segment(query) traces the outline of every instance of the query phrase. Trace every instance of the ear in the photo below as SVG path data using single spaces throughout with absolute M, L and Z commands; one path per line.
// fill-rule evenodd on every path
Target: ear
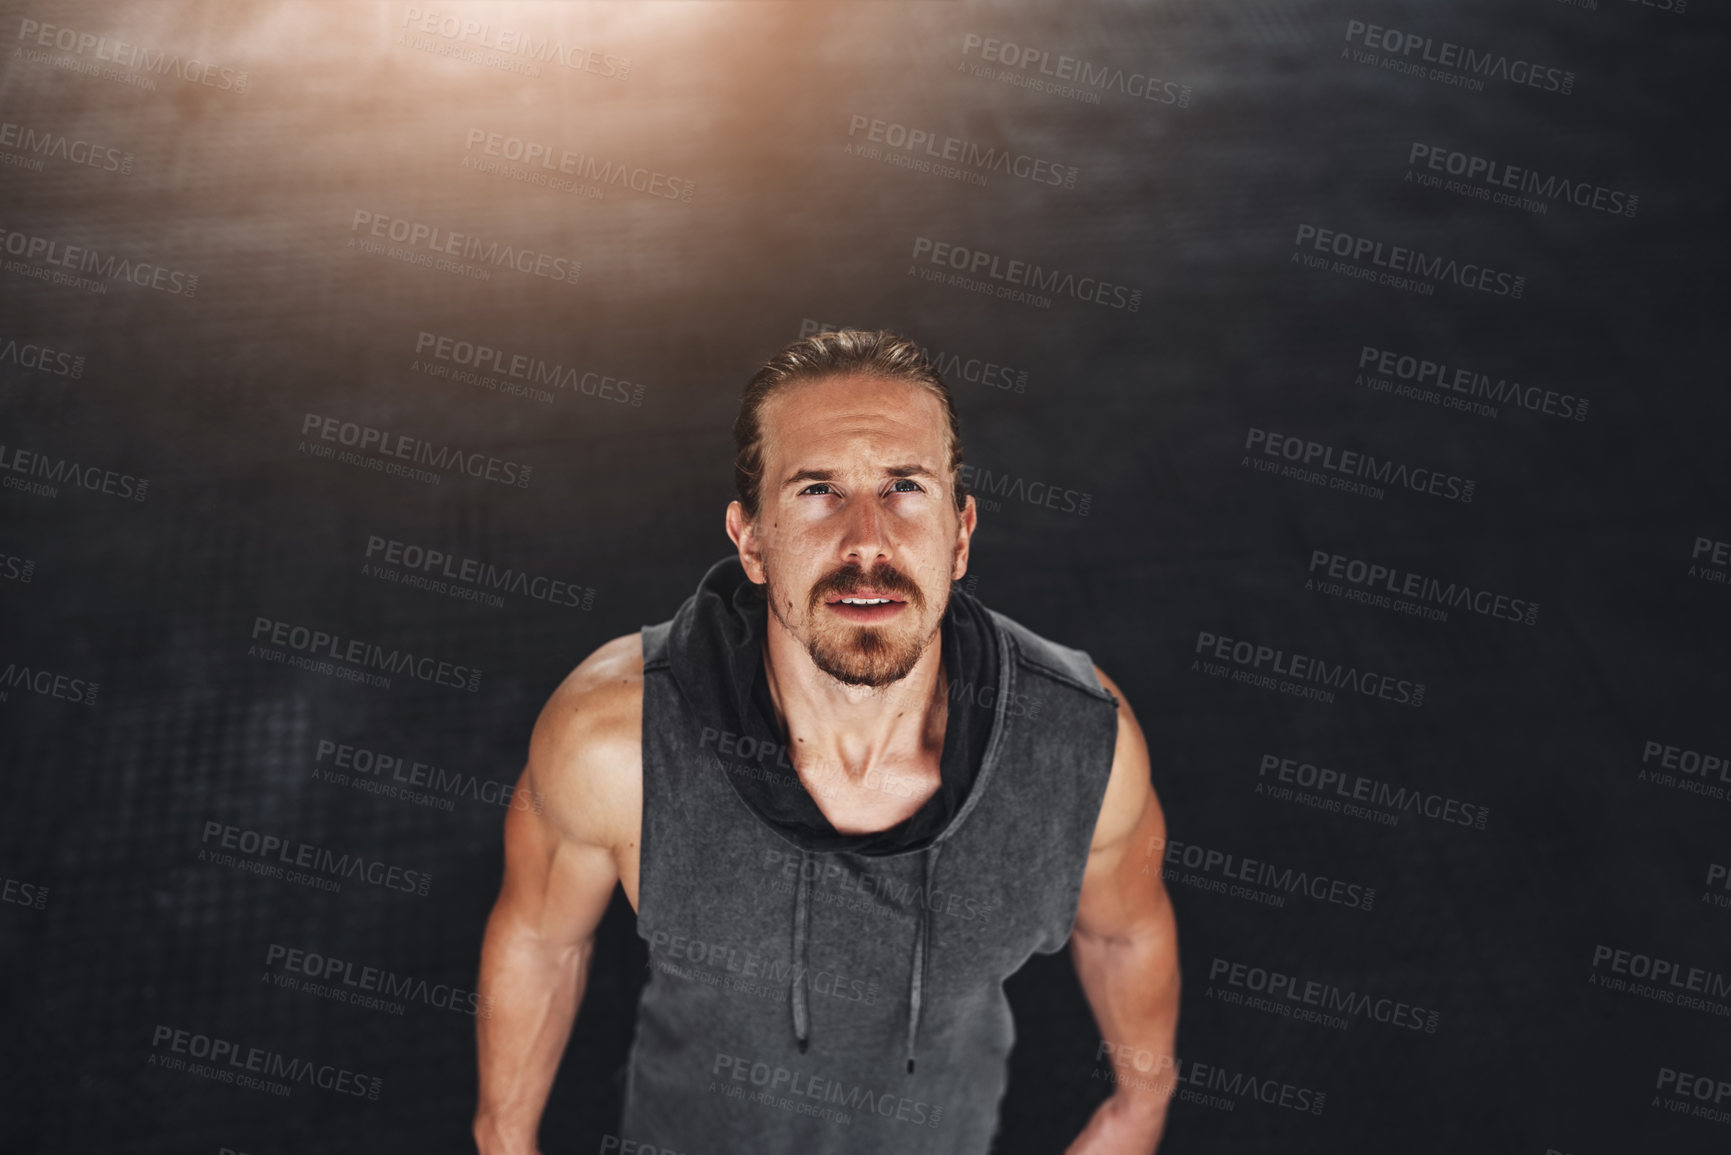
M 959 520 L 955 562 L 952 568 L 952 581 L 960 580 L 966 573 L 972 535 L 977 524 L 977 510 L 974 496 L 970 494 L 966 498 Z
M 747 518 L 743 505 L 735 499 L 727 507 L 725 521 L 727 534 L 737 548 L 739 558 L 747 576 L 755 584 L 761 585 L 766 584 L 767 578 L 762 559 L 762 550 L 755 523 Z

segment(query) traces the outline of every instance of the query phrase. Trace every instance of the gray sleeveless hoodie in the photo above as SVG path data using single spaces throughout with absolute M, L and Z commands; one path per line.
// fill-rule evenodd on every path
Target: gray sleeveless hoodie
M 801 834 L 773 825 L 747 804 L 729 776 L 762 775 L 782 788 L 801 789 L 786 750 L 749 737 L 725 663 L 727 639 L 740 636 L 733 603 L 715 592 L 722 562 L 669 621 L 643 627 L 643 805 L 638 930 L 649 946 L 651 974 L 642 992 L 627 1074 L 621 1139 L 643 1145 L 644 1155 L 986 1155 L 995 1129 L 1014 1030 L 1002 983 L 1035 952 L 1055 953 L 1068 939 L 1116 740 L 1116 700 L 1101 687 L 1086 653 L 1048 641 L 989 608 L 998 647 L 998 685 L 974 688 L 950 708 L 990 710 L 990 737 L 971 788 L 944 828 L 918 848 L 883 855 L 817 849 Z

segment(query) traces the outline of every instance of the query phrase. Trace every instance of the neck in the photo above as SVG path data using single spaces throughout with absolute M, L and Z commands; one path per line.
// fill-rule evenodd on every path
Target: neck
M 845 684 L 818 668 L 805 648 L 773 613 L 769 615 L 764 647 L 764 671 L 775 712 L 789 736 L 789 754 L 802 776 L 831 771 L 857 785 L 874 771 L 941 756 L 947 717 L 947 679 L 942 660 L 942 630 L 936 631 L 907 676 L 888 686 L 877 688 Z

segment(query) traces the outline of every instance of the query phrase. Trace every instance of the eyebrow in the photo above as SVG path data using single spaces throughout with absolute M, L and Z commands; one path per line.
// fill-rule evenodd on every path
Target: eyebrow
M 782 489 L 804 481 L 827 482 L 835 480 L 837 475 L 834 471 L 806 468 L 794 472 L 782 484 Z M 913 477 L 924 477 L 935 481 L 939 480 L 936 474 L 916 463 L 888 466 L 884 470 L 885 475 L 896 478 Z

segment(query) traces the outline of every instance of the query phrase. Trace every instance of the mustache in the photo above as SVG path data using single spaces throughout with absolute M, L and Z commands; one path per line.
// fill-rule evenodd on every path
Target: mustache
M 831 596 L 851 596 L 864 587 L 901 598 L 918 608 L 923 608 L 925 599 L 921 590 L 913 580 L 886 561 L 867 572 L 856 566 L 845 566 L 827 575 L 814 584 L 809 598 L 812 608 Z

